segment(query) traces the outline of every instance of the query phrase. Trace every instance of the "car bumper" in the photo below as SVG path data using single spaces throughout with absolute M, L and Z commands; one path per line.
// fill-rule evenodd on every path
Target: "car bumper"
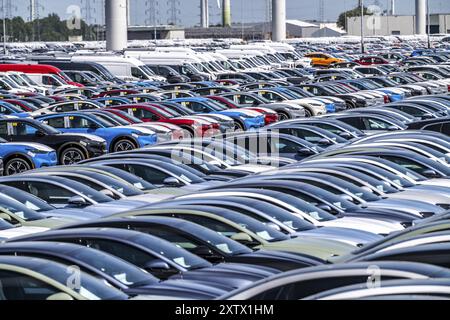
M 144 136 L 139 136 L 137 139 L 140 148 L 141 148 L 152 145 L 155 145 L 157 142 L 158 141 L 157 136 L 156 134 L 152 135 Z
M 33 157 L 32 158 L 33 163 L 35 168 L 39 168 L 55 166 L 57 165 L 58 161 L 56 152 L 50 152 L 52 153 L 44 154 L 37 154 Z
M 107 144 L 105 141 L 104 143 L 94 144 L 86 146 L 86 148 L 88 155 L 89 158 L 93 158 L 101 156 L 107 153 Z

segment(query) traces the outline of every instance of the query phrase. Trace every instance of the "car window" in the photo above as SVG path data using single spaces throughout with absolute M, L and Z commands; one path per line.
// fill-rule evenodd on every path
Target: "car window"
M 12 181 L 8 182 L 4 182 L 4 184 L 20 189 L 33 195 L 51 204 L 67 204 L 68 200 L 77 194 L 71 192 L 66 189 L 53 184 L 40 182 L 33 182 Z
M 392 125 L 385 121 L 380 119 L 372 118 L 363 118 L 363 122 L 365 123 L 367 130 L 388 130 L 391 125 L 392 127 Z
M 439 124 L 435 124 L 424 126 L 423 129 L 426 130 L 438 132 L 442 132 L 443 126 L 443 124 L 441 123 L 437 123 Z
M 271 153 L 277 153 L 277 152 L 281 154 L 286 153 L 297 153 L 299 146 L 298 144 L 290 140 L 282 138 L 278 138 L 274 139 L 272 138 L 270 139 L 271 143 Z
M 162 185 L 166 178 L 170 177 L 170 175 L 162 171 L 148 166 L 133 164 L 113 164 L 109 166 L 111 166 L 119 169 L 124 170 L 141 178 L 145 180 L 150 183 L 158 185 Z
M 13 135 L 20 136 L 26 136 L 35 135 L 36 133 L 39 129 L 36 127 L 30 124 L 23 122 L 11 122 L 12 130 Z
M 0 300 L 45 300 L 52 295 L 60 292 L 56 288 L 38 279 L 17 272 L 1 270 L 0 273 Z
M 54 118 L 49 118 L 45 120 L 44 119 L 44 124 L 46 124 L 54 128 L 61 129 L 65 128 L 65 124 L 64 117 L 52 117 Z
M 8 129 L 7 122 L 1 122 L 0 125 L 0 136 L 2 137 L 6 137 L 8 134 Z
M 91 128 L 91 126 L 96 124 L 95 122 L 91 120 L 84 117 L 78 116 L 70 116 L 69 119 L 69 128 L 82 129 L 87 129 Z

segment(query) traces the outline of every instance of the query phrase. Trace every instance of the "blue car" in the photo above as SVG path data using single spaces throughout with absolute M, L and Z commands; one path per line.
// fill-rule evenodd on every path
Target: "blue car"
M 0 137 L 0 156 L 3 160 L 4 166 L 4 175 L 11 175 L 21 173 L 32 169 L 45 167 L 56 166 L 58 161 L 58 159 L 56 151 L 44 145 L 36 143 L 9 143 Z
M 29 114 L 25 112 L 24 112 L 19 108 L 10 103 L 4 101 L 0 101 L 0 115 L 4 115 L 20 117 L 20 118 L 29 117 Z
M 188 97 L 186 98 L 180 98 L 169 100 L 170 102 L 174 102 L 182 105 L 192 110 L 196 113 L 201 114 L 219 114 L 227 116 L 234 120 L 238 129 L 244 130 L 257 129 L 265 126 L 265 119 L 264 115 L 257 114 L 251 111 L 247 110 L 232 109 L 228 109 L 211 99 L 199 97 Z
M 36 119 L 65 133 L 90 134 L 98 136 L 106 140 L 107 144 L 107 149 L 111 152 L 125 151 L 157 144 L 157 134 L 153 131 L 143 127 L 121 126 L 116 126 L 108 121 L 92 113 L 76 112 L 69 112 L 56 114 L 40 116 Z

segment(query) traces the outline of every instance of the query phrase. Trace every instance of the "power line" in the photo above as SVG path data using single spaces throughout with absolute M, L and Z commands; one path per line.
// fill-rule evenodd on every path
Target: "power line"
M 179 11 L 180 1 L 178 0 L 168 0 L 167 3 L 169 7 L 168 12 L 169 17 L 168 22 L 170 24 L 176 25 L 179 23 L 179 19 L 178 14 L 182 13 Z

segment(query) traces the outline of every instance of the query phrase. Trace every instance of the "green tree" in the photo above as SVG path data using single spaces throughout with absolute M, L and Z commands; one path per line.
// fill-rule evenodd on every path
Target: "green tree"
M 361 15 L 361 6 L 359 6 L 355 8 L 342 13 L 339 16 L 337 22 L 338 27 L 345 29 L 346 29 L 347 25 L 347 23 L 346 19 L 352 17 L 360 17 Z M 369 11 L 367 7 L 363 7 L 364 15 L 373 15 L 373 13 Z

